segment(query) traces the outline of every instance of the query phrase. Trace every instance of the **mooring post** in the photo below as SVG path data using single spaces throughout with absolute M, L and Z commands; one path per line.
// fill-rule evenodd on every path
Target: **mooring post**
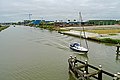
M 73 63 L 74 62 L 75 65 L 77 63 L 77 59 L 75 55 L 74 59 Z
M 117 72 L 117 74 L 114 74 L 113 80 L 119 80 L 120 78 L 120 72 Z
M 117 78 L 117 74 L 114 74 L 113 80 L 119 80 Z
M 78 66 L 77 61 L 77 60 L 76 56 L 74 56 L 73 63 L 75 70 Z M 77 78 L 78 78 L 78 74 L 76 70 L 74 72 L 74 73 Z
M 102 65 L 99 65 L 99 71 L 98 76 L 98 80 L 102 80 Z
M 120 72 L 117 72 L 117 79 L 119 80 L 120 78 Z
M 120 45 L 120 44 L 117 44 L 116 48 L 117 47 L 116 53 L 117 51 L 117 56 L 119 54 L 120 50 L 119 51 Z
M 79 77 L 77 72 L 78 71 L 74 70 L 74 73 L 77 78 Z M 75 62 L 74 67 L 77 68 L 78 66 L 77 62 L 76 64 Z
M 69 71 L 72 70 L 73 72 L 71 64 L 74 64 L 72 62 L 73 58 L 71 54 L 68 60 L 69 66 Z
M 87 80 L 88 79 L 86 71 L 84 71 L 83 74 L 84 74 L 84 78 Z
M 88 73 L 88 62 L 89 61 L 85 60 L 85 69 L 87 75 Z

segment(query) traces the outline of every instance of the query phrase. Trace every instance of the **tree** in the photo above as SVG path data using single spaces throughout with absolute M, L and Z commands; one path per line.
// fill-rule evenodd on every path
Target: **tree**
M 76 19 L 74 19 L 74 22 L 76 22 Z
M 70 20 L 67 21 L 70 22 Z

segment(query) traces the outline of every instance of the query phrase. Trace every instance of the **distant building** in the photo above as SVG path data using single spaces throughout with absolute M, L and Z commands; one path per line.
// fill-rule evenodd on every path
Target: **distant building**
M 45 24 L 49 25 L 53 25 L 54 23 L 54 21 L 45 21 Z
M 91 20 L 87 21 L 87 24 L 90 25 L 113 25 L 117 24 L 117 21 L 115 20 Z
M 34 25 L 38 25 L 41 24 L 42 20 L 32 20 L 32 24 Z
M 34 25 L 38 25 L 42 23 L 43 22 L 45 22 L 45 20 L 24 20 L 24 24 L 26 25 L 30 25 L 30 24 Z
M 54 24 L 54 21 L 50 21 L 40 20 L 32 20 L 32 24 L 37 25 L 43 24 L 50 25 Z

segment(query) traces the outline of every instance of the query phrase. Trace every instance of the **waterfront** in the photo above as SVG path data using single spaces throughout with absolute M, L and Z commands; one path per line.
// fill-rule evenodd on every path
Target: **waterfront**
M 120 63 L 119 57 L 118 59 L 116 56 L 116 47 L 114 46 L 107 45 L 93 42 L 89 41 L 88 42 L 90 50 L 87 55 L 82 54 L 80 55 L 79 55 L 75 52 L 69 49 L 69 43 L 76 41 L 79 41 L 79 38 L 77 38 L 61 34 L 60 34 L 55 31 L 44 30 L 39 28 L 30 27 L 22 26 L 18 26 L 14 27 L 12 26 L 7 29 L 1 32 L 0 33 L 0 79 L 3 80 L 74 80 L 70 74 L 69 76 L 68 69 L 68 65 L 67 60 L 69 56 L 70 55 L 77 56 L 78 59 L 83 60 L 83 61 L 87 59 L 89 62 L 90 63 L 96 66 L 97 66 L 100 64 L 104 67 L 102 68 L 113 73 L 120 72 L 120 67 L 119 69 Z M 81 41 L 84 43 L 84 40 Z

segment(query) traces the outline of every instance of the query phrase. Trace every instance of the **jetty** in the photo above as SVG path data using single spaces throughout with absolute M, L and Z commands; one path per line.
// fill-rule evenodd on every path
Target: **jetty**
M 96 67 L 90 64 L 89 64 L 87 60 L 83 61 L 79 60 L 75 57 L 71 57 L 73 56 L 71 54 L 68 60 L 69 66 L 69 72 L 73 73 L 76 79 L 79 80 L 89 80 L 91 77 L 95 79 L 96 80 L 106 80 L 104 79 L 103 78 L 103 74 L 106 76 L 108 76 L 112 78 L 112 80 L 120 80 L 120 72 L 118 72 L 114 74 L 109 72 L 102 69 L 102 65 L 99 65 L 99 67 Z M 93 72 L 90 71 L 92 68 Z

